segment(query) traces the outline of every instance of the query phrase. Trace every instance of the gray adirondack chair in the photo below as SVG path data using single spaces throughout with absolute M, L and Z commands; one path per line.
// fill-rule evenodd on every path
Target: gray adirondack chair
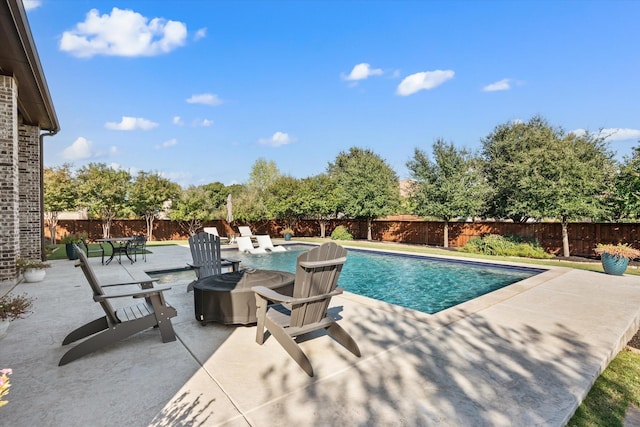
M 283 295 L 265 287 L 254 287 L 257 310 L 257 325 L 256 342 L 263 345 L 265 336 L 264 329 L 266 328 L 308 375 L 313 376 L 313 369 L 309 360 L 295 340 L 297 336 L 325 328 L 329 335 L 359 358 L 361 354 L 358 345 L 327 311 L 331 298 L 343 292 L 342 288 L 336 286 L 342 267 L 346 260 L 347 250 L 333 242 L 329 242 L 300 255 L 297 260 L 293 297 Z M 269 301 L 281 303 L 273 306 L 268 306 Z
M 193 262 L 189 266 L 195 270 L 197 280 L 214 275 L 218 275 L 222 273 L 222 268 L 232 267 L 232 271 L 239 271 L 240 260 L 222 258 L 220 246 L 220 238 L 212 234 L 204 232 L 199 232 L 188 239 Z M 195 281 L 188 284 L 187 291 L 192 291 Z
M 164 343 L 176 340 L 175 333 L 170 319 L 177 315 L 176 310 L 165 302 L 163 292 L 172 287 L 153 287 L 152 281 L 144 282 L 133 282 L 101 285 L 89 263 L 85 254 L 80 248 L 76 246 L 76 252 L 79 258 L 75 266 L 81 268 L 93 292 L 93 300 L 99 303 L 104 311 L 105 315 L 78 328 L 67 335 L 63 341 L 62 345 L 66 345 L 82 339 L 88 338 L 66 352 L 60 360 L 59 366 L 65 365 L 81 357 L 149 328 L 158 327 Z M 110 302 L 112 298 L 132 297 L 142 301 L 134 305 L 115 310 Z M 140 290 L 106 294 L 102 289 L 109 286 L 136 285 L 141 285 Z

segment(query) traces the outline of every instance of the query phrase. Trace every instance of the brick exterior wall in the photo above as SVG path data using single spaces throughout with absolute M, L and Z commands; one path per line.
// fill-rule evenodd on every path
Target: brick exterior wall
M 18 131 L 19 189 L 19 210 L 20 256 L 26 259 L 41 259 L 42 224 L 41 203 L 41 181 L 40 142 L 39 137 L 40 129 L 35 126 L 19 125 Z
M 15 263 L 18 256 L 29 259 L 42 259 L 42 245 L 41 180 L 42 171 L 41 166 L 40 127 L 23 124 L 18 109 L 18 85 L 13 77 L 0 75 L 0 282 L 10 281 L 15 283 L 18 276 Z
M 17 102 L 18 88 L 17 83 L 12 77 L 0 75 L 0 281 L 15 280 L 17 275 L 15 264 L 16 257 L 20 252 L 19 234 L 20 230 L 19 205 L 18 140 L 18 117 Z

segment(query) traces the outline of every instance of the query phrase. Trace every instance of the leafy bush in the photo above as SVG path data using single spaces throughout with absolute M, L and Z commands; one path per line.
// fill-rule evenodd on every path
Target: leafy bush
M 345 226 L 340 225 L 335 228 L 331 234 L 331 239 L 334 240 L 353 240 L 353 237 L 349 231 Z
M 485 235 L 485 236 L 471 239 L 467 244 L 459 249 L 464 252 L 500 256 L 515 256 L 531 258 L 538 258 L 543 259 L 552 257 L 552 255 L 546 253 L 536 240 L 526 240 L 516 236 Z

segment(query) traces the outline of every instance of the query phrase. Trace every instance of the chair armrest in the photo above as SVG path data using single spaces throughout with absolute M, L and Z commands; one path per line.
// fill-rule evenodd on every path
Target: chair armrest
M 202 267 L 202 265 L 198 264 L 193 264 L 187 263 L 187 266 L 192 269 L 198 269 Z
M 135 285 L 137 284 L 143 286 L 143 285 L 147 285 L 155 283 L 157 283 L 157 280 L 153 279 L 148 279 L 150 280 L 141 280 L 129 282 L 125 282 L 109 284 L 102 284 L 99 286 L 104 287 L 122 286 L 125 285 Z
M 343 265 L 346 261 L 346 257 L 342 257 L 340 258 L 323 261 L 299 261 L 299 265 L 304 268 L 318 268 L 336 265 Z
M 106 300 L 113 298 L 130 297 L 139 298 L 148 297 L 153 295 L 160 294 L 165 291 L 170 289 L 173 287 L 159 287 L 157 288 L 152 288 L 144 289 L 136 291 L 119 293 L 108 294 L 100 295 L 96 295 L 93 297 L 94 301 L 98 302 Z
M 271 301 L 287 303 L 293 305 L 322 300 L 338 295 L 343 293 L 343 288 L 337 287 L 331 293 L 324 294 L 303 298 L 297 298 L 284 295 L 266 287 L 262 286 L 252 287 L 252 291 L 264 298 Z
M 221 261 L 223 261 L 231 263 L 240 263 L 241 261 L 241 260 L 230 258 L 221 258 Z
M 293 297 L 284 295 L 277 292 L 273 290 L 263 286 L 256 286 L 251 288 L 255 293 L 266 299 L 271 301 L 282 302 L 289 302 L 294 299 Z

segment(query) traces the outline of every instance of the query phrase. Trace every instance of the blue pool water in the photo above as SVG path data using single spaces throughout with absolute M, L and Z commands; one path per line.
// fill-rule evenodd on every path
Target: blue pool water
M 498 266 L 468 261 L 452 261 L 411 255 L 373 252 L 349 249 L 347 259 L 339 279 L 339 285 L 350 292 L 423 312 L 432 314 L 540 273 L 545 270 L 505 266 Z M 295 272 L 296 260 L 299 254 L 311 248 L 307 245 L 290 245 L 287 252 L 280 252 L 265 254 L 242 254 L 235 251 L 223 251 L 223 257 L 241 259 L 243 268 L 269 269 Z

